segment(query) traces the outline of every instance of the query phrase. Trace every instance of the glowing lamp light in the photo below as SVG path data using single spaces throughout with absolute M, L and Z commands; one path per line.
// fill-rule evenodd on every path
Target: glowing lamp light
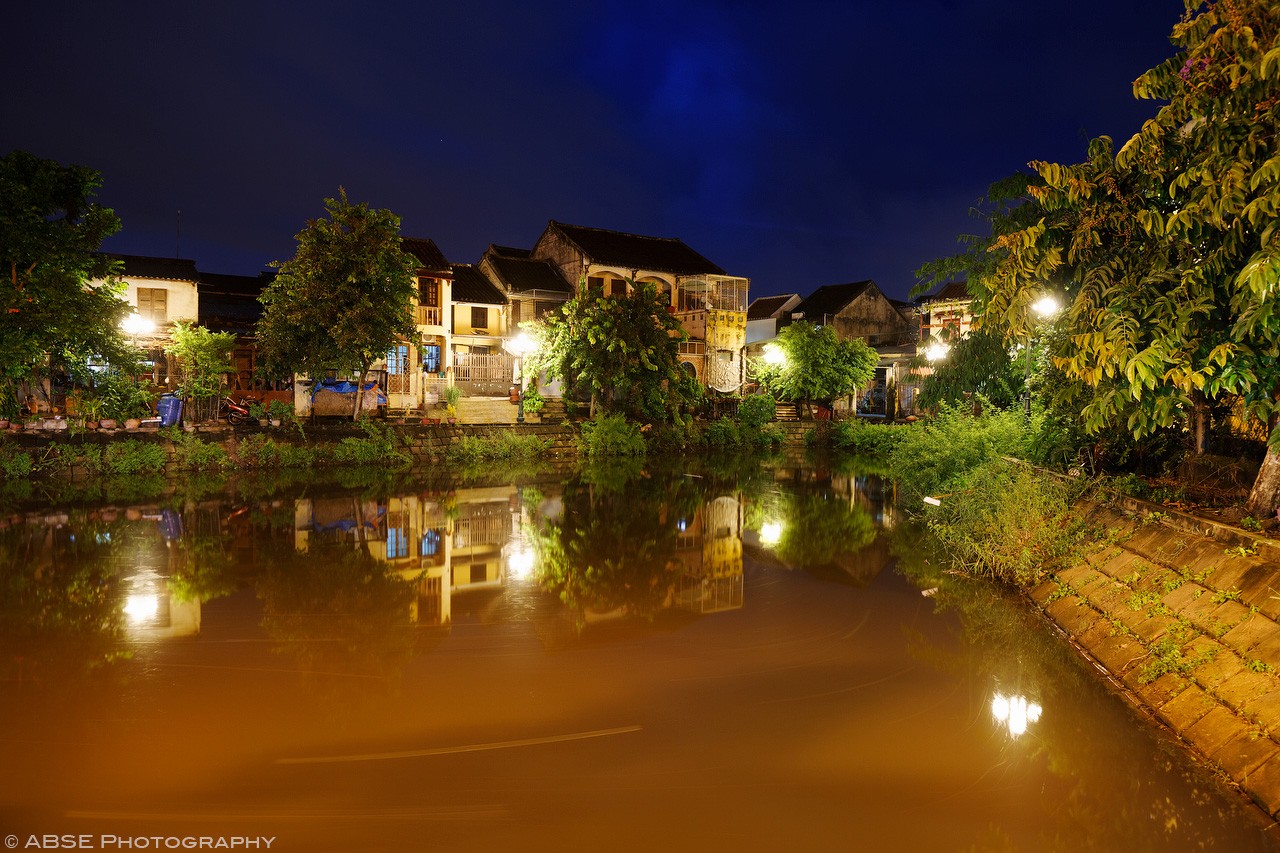
M 786 364 L 786 354 L 782 349 L 773 344 L 768 344 L 763 349 L 763 359 L 767 365 L 780 366 Z
M 141 625 L 153 621 L 159 613 L 160 600 L 157 594 L 129 594 L 126 599 L 123 610 L 128 622 L 134 625 Z
M 1007 697 L 997 692 L 992 699 L 992 713 L 997 722 L 1006 728 L 1012 736 L 1016 737 L 1026 732 L 1030 724 L 1037 722 L 1043 712 L 1041 706 L 1021 696 L 1013 696 Z
M 1032 305 L 1032 310 L 1041 317 L 1050 317 L 1058 313 L 1061 307 L 1060 303 L 1056 297 L 1050 294 L 1047 294 L 1043 296 Z
M 127 333 L 131 335 L 147 334 L 154 330 L 155 325 L 150 319 L 143 317 L 135 312 L 124 318 L 121 322 L 121 328 Z
M 531 353 L 537 348 L 537 342 L 526 332 L 522 331 L 519 335 L 506 341 L 503 346 L 509 352 L 518 357 L 522 357 Z
M 941 360 L 945 358 L 949 352 L 950 347 L 946 344 L 940 341 L 936 341 L 928 345 L 925 351 L 925 355 L 929 362 L 933 362 Z
M 782 523 L 775 521 L 770 521 L 762 524 L 759 534 L 760 543 L 769 547 L 776 545 L 780 540 L 783 529 Z

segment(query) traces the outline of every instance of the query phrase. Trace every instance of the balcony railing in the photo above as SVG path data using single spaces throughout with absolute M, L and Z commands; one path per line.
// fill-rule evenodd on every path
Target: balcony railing
M 416 324 L 420 326 L 442 326 L 442 309 L 437 306 L 423 306 L 421 305 L 417 307 L 416 318 Z

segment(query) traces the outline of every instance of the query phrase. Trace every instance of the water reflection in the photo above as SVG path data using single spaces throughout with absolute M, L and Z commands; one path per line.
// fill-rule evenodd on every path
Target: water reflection
M 100 792 L 123 788 L 121 814 L 162 812 L 152 801 L 175 783 L 132 769 L 182 753 L 190 786 L 171 812 L 193 814 L 207 802 L 227 802 L 227 813 L 248 814 L 264 798 L 300 850 L 310 821 L 292 820 L 294 803 L 336 805 L 345 814 L 384 814 L 438 801 L 447 816 L 496 807 L 513 820 L 432 825 L 449 849 L 542 848 L 585 825 L 649 848 L 680 822 L 783 847 L 797 826 L 814 832 L 801 846 L 831 850 L 855 835 L 870 849 L 1243 849 L 1253 841 L 1238 810 L 1163 741 L 1154 740 L 1018 602 L 954 573 L 892 506 L 892 490 L 875 478 L 810 465 L 735 474 L 623 470 L 501 484 L 375 482 L 370 485 L 20 516 L 0 521 L 0 646 L 9 692 L 0 698 L 0 714 L 16 739 L 56 729 L 56 738 L 22 750 L 3 795 L 19 812 L 95 806 Z M 280 777 L 279 757 L 424 753 L 440 747 L 449 763 L 407 760 L 373 773 L 357 762 Z M 625 730 L 636 745 L 593 738 L 551 748 L 546 737 Z M 78 690 L 41 704 L 45 684 L 110 686 Z M 463 746 L 534 743 L 537 749 L 466 753 Z M 39 775 L 44 792 L 26 789 L 56 751 L 58 772 Z M 671 779 L 700 794 L 691 800 L 672 796 Z M 671 815 L 670 825 L 651 826 L 653 814 Z M 567 809 L 548 817 L 548 798 Z

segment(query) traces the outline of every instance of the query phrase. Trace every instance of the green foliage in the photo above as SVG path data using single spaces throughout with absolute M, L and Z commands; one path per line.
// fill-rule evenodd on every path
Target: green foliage
M 295 412 L 293 406 L 281 400 L 275 399 L 269 402 L 267 406 L 266 413 L 269 419 L 281 422 L 283 424 L 288 423 L 294 419 Z
M 144 383 L 138 381 L 124 369 L 113 366 L 95 377 L 95 394 L 101 401 L 102 417 L 120 421 L 130 418 L 141 418 L 150 415 L 153 396 Z
M 773 422 L 776 416 L 776 400 L 771 394 L 754 394 L 744 397 L 740 402 L 737 414 L 737 420 L 745 427 L 760 429 Z
M 1010 583 L 1031 586 L 1053 571 L 1078 539 L 1070 505 L 1072 496 L 1064 485 L 1018 464 L 994 458 L 951 480 L 951 491 L 929 515 L 929 527 L 955 559 L 982 574 Z
M 856 551 L 872 542 L 876 534 L 875 522 L 864 508 L 824 493 L 810 493 L 781 495 L 778 504 L 782 527 L 777 543 L 771 549 L 784 564 L 797 568 L 812 569 L 830 565 L 841 555 Z
M 938 495 L 952 491 L 956 480 L 967 472 L 998 456 L 1022 456 L 1025 450 L 1028 433 L 1021 413 L 987 409 L 978 417 L 971 415 L 968 409 L 953 408 L 943 404 L 935 416 L 901 428 L 901 434 L 890 453 L 890 467 L 900 486 L 904 500 L 916 504 L 926 495 Z
M 28 453 L 0 444 L 0 471 L 6 480 L 17 480 L 29 477 L 33 469 L 33 459 Z
M 355 465 L 403 466 L 411 462 L 411 457 L 396 448 L 397 438 L 395 433 L 390 427 L 365 418 L 358 422 L 366 434 L 365 438 L 344 437 L 334 449 L 333 454 L 334 461 L 340 464 Z
M 206 328 L 181 321 L 174 323 L 171 335 L 173 342 L 165 347 L 165 352 L 175 358 L 181 370 L 178 390 L 182 396 L 192 400 L 204 400 L 220 396 L 223 376 L 232 369 L 231 354 L 235 344 L 235 335 L 228 332 L 213 332 Z
M 113 474 L 150 474 L 163 472 L 166 461 L 166 454 L 162 446 L 153 442 L 143 442 L 133 439 L 127 439 L 122 442 L 113 442 L 106 447 L 103 454 L 103 467 L 106 472 Z
M 861 419 L 851 418 L 834 423 L 830 432 L 830 441 L 833 448 L 846 452 L 870 456 L 887 457 L 914 426 L 897 426 L 879 423 L 870 423 Z
M 12 418 L 18 414 L 17 383 L 57 365 L 78 371 L 92 357 L 106 358 L 113 363 L 130 364 L 133 355 L 118 326 L 130 309 L 119 296 L 124 288 L 112 275 L 118 265 L 98 252 L 101 242 L 121 227 L 115 213 L 91 201 L 102 180 L 98 172 L 82 166 L 65 166 L 14 150 L 0 159 L 0 415 Z M 106 283 L 89 287 L 95 279 Z
M 643 457 L 647 451 L 647 445 L 638 425 L 627 420 L 621 415 L 603 413 L 583 423 L 578 441 L 579 450 L 582 455 L 589 458 L 618 457 Z
M 1245 515 L 1240 521 L 1240 527 L 1245 530 L 1253 532 L 1259 532 L 1262 528 L 1260 522 L 1251 516 Z
M 943 402 L 958 406 L 972 393 L 981 396 L 1000 408 L 1008 408 L 1017 403 L 1024 384 L 1026 366 L 1011 352 L 1002 335 L 982 328 L 951 344 L 946 357 L 931 364 L 933 372 L 924 378 L 915 404 L 918 408 L 929 409 Z
M 293 260 L 273 263 L 280 271 L 260 298 L 265 310 L 257 328 L 257 339 L 265 370 L 272 375 L 288 375 L 296 371 L 321 376 L 329 369 L 356 373 L 362 381 L 372 362 L 384 356 L 398 341 L 417 339 L 416 328 L 408 310 L 416 293 L 416 259 L 401 250 L 400 221 L 393 213 L 350 203 L 343 189 L 337 199 L 325 199 L 326 218 L 312 220 L 297 236 L 297 249 Z M 363 394 L 356 394 L 352 418 L 358 417 Z
M 194 436 L 179 432 L 173 439 L 177 450 L 176 461 L 180 467 L 191 470 L 219 470 L 231 467 L 232 461 L 221 444 L 202 440 Z
M 700 398 L 701 386 L 679 363 L 679 344 L 688 337 L 679 322 L 667 309 L 665 298 L 651 282 L 632 283 L 626 296 L 604 296 L 586 287 L 558 312 L 546 316 L 541 326 L 529 329 L 540 341 L 528 367 L 534 373 L 545 371 L 549 378 L 563 380 L 567 396 L 590 395 L 594 404 L 610 412 L 649 422 L 680 421 Z
M 480 436 L 467 435 L 456 439 L 449 445 L 446 456 L 452 461 L 462 463 L 473 463 L 502 460 L 526 460 L 538 458 L 548 450 L 552 442 L 533 435 L 504 431 L 492 435 Z
M 701 430 L 700 443 L 710 449 L 729 452 L 760 451 L 779 446 L 783 439 L 782 431 L 772 423 L 776 413 L 776 402 L 770 394 L 746 396 L 740 403 L 736 415 L 732 417 L 725 416 L 706 424 Z
M 771 363 L 763 358 L 751 360 L 750 371 L 763 389 L 777 399 L 791 401 L 830 401 L 869 384 L 878 361 L 878 354 L 861 340 L 841 341 L 830 326 L 818 326 L 802 321 L 783 327 L 772 345 L 782 353 L 782 363 Z
M 541 412 L 545 405 L 545 399 L 540 393 L 536 383 L 532 383 L 524 390 L 522 399 L 524 411 L 529 415 L 537 415 Z

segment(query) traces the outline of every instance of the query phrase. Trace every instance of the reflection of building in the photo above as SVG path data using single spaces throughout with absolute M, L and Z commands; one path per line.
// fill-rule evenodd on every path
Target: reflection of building
M 709 613 L 743 607 L 743 551 L 742 546 L 743 508 L 737 497 L 719 496 L 705 503 L 689 518 L 680 518 L 675 521 L 678 533 L 676 557 L 684 568 L 676 606 L 699 613 Z
M 454 596 L 482 589 L 499 589 L 503 587 L 502 553 L 513 537 L 512 507 L 518 505 L 516 486 L 463 489 L 447 494 L 408 494 L 373 502 L 354 497 L 299 499 L 295 506 L 295 546 L 301 553 L 332 546 L 358 549 L 385 563 L 402 578 L 415 584 L 416 593 L 412 617 L 418 624 L 448 624 L 452 621 Z

